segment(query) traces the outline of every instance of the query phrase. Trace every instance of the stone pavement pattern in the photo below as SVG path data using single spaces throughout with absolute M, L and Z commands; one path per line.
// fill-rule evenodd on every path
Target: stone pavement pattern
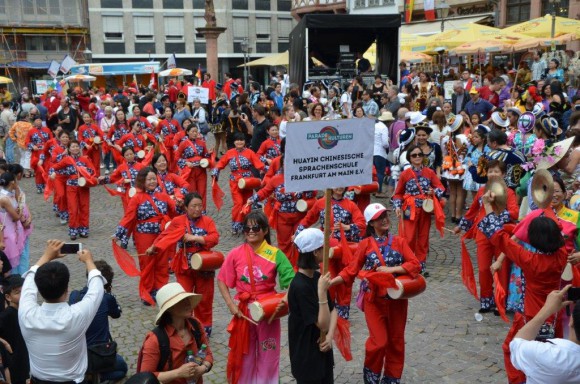
M 457 237 L 447 232 L 442 240 L 432 229 L 431 246 L 428 262 L 430 275 L 426 292 L 410 300 L 406 333 L 406 357 L 403 383 L 494 383 L 505 382 L 501 344 L 510 326 L 491 314 L 486 314 L 482 322 L 475 321 L 474 314 L 479 308 L 479 303 L 465 290 L 460 277 L 460 244 Z M 121 199 L 111 197 L 101 186 L 91 190 L 90 239 L 81 239 L 85 247 L 92 251 L 95 259 L 105 259 L 116 271 L 112 289 L 124 311 L 120 319 L 110 321 L 112 335 L 119 345 L 119 352 L 128 362 L 130 375 L 135 372 L 137 355 L 145 335 L 152 328 L 157 309 L 143 306 L 138 297 L 138 279 L 125 276 L 116 264 L 111 252 L 111 237 L 122 214 Z M 35 228 L 31 240 L 31 264 L 38 260 L 48 239 L 54 238 L 68 240 L 67 227 L 60 225 L 49 204 L 34 192 L 33 179 L 25 179 L 22 183 L 33 215 Z M 336 366 L 334 372 L 336 383 L 362 383 L 362 366 L 364 359 L 364 345 L 368 335 L 364 315 L 354 306 L 359 284 L 357 280 L 354 288 L 351 315 L 352 350 L 353 360 L 347 363 L 334 348 Z M 226 383 L 225 370 L 228 351 L 228 335 L 226 328 L 231 316 L 216 286 L 214 305 L 214 322 L 211 343 L 215 361 L 214 370 L 204 377 L 205 383 Z M 216 221 L 221 238 L 217 249 L 225 254 L 243 241 L 242 237 L 230 236 L 229 231 L 231 201 L 227 197 L 223 208 L 219 213 L 210 201 L 208 214 Z M 280 383 L 294 382 L 290 369 L 287 340 L 287 317 L 282 322 L 282 339 L 280 369 Z M 75 256 L 71 255 L 62 260 L 71 268 L 70 290 L 79 289 L 86 283 L 84 267 Z M 222 188 L 228 195 L 227 171 L 219 177 Z M 468 245 L 474 257 L 473 244 Z M 129 251 L 136 254 L 131 245 Z

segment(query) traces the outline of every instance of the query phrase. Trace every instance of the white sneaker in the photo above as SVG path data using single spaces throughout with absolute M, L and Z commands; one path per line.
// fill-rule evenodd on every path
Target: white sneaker
M 101 170 L 102 169 L 106 166 L 102 163 L 100 165 Z
M 65 225 L 69 222 L 65 219 L 60 219 L 60 223 L 61 225 Z
M 105 175 L 109 175 L 110 171 L 109 170 L 105 170 Z

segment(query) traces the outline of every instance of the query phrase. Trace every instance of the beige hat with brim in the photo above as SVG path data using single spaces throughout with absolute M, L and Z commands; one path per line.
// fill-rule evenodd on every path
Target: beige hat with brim
M 548 155 L 541 158 L 538 162 L 536 166 L 536 170 L 544 169 L 548 169 L 557 164 L 568 152 L 574 140 L 573 136 L 562 141 L 554 143 L 551 147 L 550 146 L 547 150 Z
M 160 308 L 155 320 L 156 326 L 165 312 L 172 307 L 183 300 L 188 299 L 191 301 L 192 310 L 198 305 L 202 298 L 202 294 L 190 293 L 186 292 L 182 286 L 178 283 L 168 283 L 157 292 L 156 299 L 157 304 Z

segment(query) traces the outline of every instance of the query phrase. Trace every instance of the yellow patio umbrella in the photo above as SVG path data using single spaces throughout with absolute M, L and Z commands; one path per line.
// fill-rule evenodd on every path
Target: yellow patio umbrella
M 7 77 L 1 76 L 0 77 L 0 84 L 6 84 L 13 83 L 13 80 Z
M 418 48 L 422 48 L 425 44 L 426 37 L 422 36 L 404 33 L 401 33 L 400 38 L 400 51 L 414 51 Z
M 570 33 L 553 38 L 555 39 L 547 38 L 532 38 L 516 43 L 513 47 L 515 51 L 527 50 L 540 47 L 551 47 L 553 42 L 555 46 L 556 45 L 560 45 L 572 41 L 576 39 L 576 35 L 574 33 Z
M 238 67 L 251 66 L 285 66 L 289 65 L 289 53 L 290 52 L 286 51 L 281 53 L 271 55 L 255 60 L 251 61 L 246 64 L 239 65 Z
M 494 37 L 502 35 L 502 33 L 500 29 L 473 23 L 470 23 L 463 26 L 454 28 L 428 37 L 425 41 L 426 50 L 449 50 L 466 43 L 471 43 L 479 41 L 493 39 Z
M 403 61 L 410 63 L 422 63 L 433 62 L 433 57 L 427 54 L 418 52 L 401 51 L 400 54 L 400 60 Z
M 475 41 L 463 44 L 449 51 L 450 54 L 459 55 L 463 55 L 476 54 L 482 52 L 486 53 L 497 52 L 510 52 L 514 50 L 513 46 L 519 43 L 530 39 L 529 37 L 507 36 L 500 35 L 488 40 Z
M 504 33 L 516 33 L 525 34 L 533 37 L 546 38 L 551 38 L 552 20 L 552 15 L 544 15 L 546 16 L 534 19 L 503 29 Z M 555 26 L 555 37 L 571 33 L 575 34 L 576 39 L 580 39 L 580 21 L 562 17 L 556 17 Z

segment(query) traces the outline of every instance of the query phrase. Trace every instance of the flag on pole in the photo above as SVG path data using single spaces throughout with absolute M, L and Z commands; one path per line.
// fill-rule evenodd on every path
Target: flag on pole
M 60 68 L 60 64 L 57 61 L 53 60 L 52 60 L 48 70 L 48 74 L 54 79 L 55 79 L 58 73 Z
M 67 54 L 63 60 L 60 65 L 60 71 L 64 73 L 64 74 L 68 73 L 73 66 L 77 65 L 77 64 L 71 56 Z
M 200 83 L 202 80 L 201 64 L 198 65 L 198 70 L 196 71 L 195 75 L 198 79 Z
M 152 69 L 150 82 L 148 87 L 151 89 L 155 89 L 158 87 L 156 86 L 155 73 L 153 69 Z
M 424 4 L 425 18 L 430 21 L 436 20 L 435 19 L 435 11 L 434 0 L 424 0 Z
M 405 21 L 406 23 L 410 23 L 412 19 L 412 14 L 414 6 L 414 0 L 405 0 L 404 5 L 405 17 Z
M 167 69 L 171 69 L 176 68 L 176 59 L 175 54 L 171 54 L 167 60 Z
M 136 74 L 133 74 L 133 87 L 137 89 L 139 86 L 137 81 Z

